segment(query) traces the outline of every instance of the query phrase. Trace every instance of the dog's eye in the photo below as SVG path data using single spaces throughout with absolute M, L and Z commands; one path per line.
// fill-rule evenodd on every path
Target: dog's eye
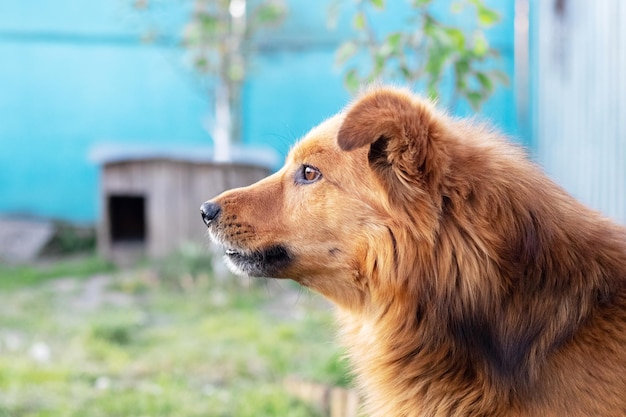
M 298 174 L 298 179 L 297 177 L 298 182 L 306 184 L 308 183 L 312 183 L 320 179 L 322 175 L 318 169 L 308 165 L 303 165 L 300 170 Z
M 303 175 L 305 180 L 310 181 L 315 181 L 320 176 L 320 172 L 317 170 L 309 166 L 305 166 L 303 170 Z

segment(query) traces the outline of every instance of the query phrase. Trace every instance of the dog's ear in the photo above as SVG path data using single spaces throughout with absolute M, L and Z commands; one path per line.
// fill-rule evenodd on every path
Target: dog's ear
M 365 94 L 350 107 L 338 132 L 337 143 L 342 150 L 349 151 L 369 145 L 368 161 L 371 167 L 385 181 L 407 185 L 417 182 L 423 186 L 434 187 L 447 167 L 444 154 L 437 150 L 436 142 L 444 133 L 444 128 L 439 116 L 428 101 L 418 99 L 403 90 L 391 89 L 379 89 Z
M 404 139 L 405 134 L 404 129 L 416 124 L 420 125 L 419 120 L 415 120 L 419 115 L 415 113 L 414 106 L 410 96 L 400 91 L 391 89 L 380 89 L 366 94 L 356 101 L 348 110 L 338 134 L 338 144 L 342 150 L 348 151 L 369 145 L 382 137 L 389 139 Z

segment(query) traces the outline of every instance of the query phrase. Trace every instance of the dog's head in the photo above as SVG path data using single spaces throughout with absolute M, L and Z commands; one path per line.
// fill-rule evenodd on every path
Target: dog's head
M 432 142 L 446 137 L 438 115 L 428 102 L 416 98 L 405 91 L 392 89 L 377 89 L 366 93 L 343 112 L 327 120 L 309 132 L 291 151 L 283 168 L 271 176 L 251 186 L 228 191 L 202 205 L 201 212 L 213 240 L 226 248 L 226 261 L 235 273 L 257 276 L 293 279 L 320 292 L 340 304 L 355 305 L 367 298 L 374 281 L 390 278 L 379 276 L 398 269 L 404 252 L 398 245 L 433 241 L 441 205 L 442 174 L 448 167 L 447 155 L 438 152 Z

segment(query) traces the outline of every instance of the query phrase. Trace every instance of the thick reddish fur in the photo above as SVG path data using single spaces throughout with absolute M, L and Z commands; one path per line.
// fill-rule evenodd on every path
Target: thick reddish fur
M 252 186 L 227 192 L 212 201 L 223 207 L 220 216 L 210 227 L 213 238 L 228 247 L 252 253 L 280 245 L 288 255 L 279 269 L 268 268 L 272 276 L 293 279 L 321 293 L 336 303 L 342 338 L 367 402 L 366 409 L 370 416 L 626 416 L 626 231 L 577 202 L 551 181 L 521 151 L 481 124 L 447 117 L 428 102 L 400 89 L 376 88 L 362 94 L 347 110 L 313 129 L 292 151 L 283 170 Z M 304 165 L 316 167 L 322 175 L 318 181 L 304 184 L 294 180 Z

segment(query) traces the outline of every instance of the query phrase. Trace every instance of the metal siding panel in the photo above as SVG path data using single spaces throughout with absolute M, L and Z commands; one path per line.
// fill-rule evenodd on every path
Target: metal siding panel
M 620 0 L 615 0 L 618 4 L 618 12 L 614 23 L 618 29 L 618 67 L 616 72 L 617 84 L 616 92 L 618 97 L 617 113 L 618 127 L 617 149 L 614 162 L 616 166 L 616 175 L 617 181 L 616 190 L 622 190 L 622 198 L 618 198 L 616 210 L 621 221 L 626 224 L 626 198 L 623 194 L 626 189 L 626 80 L 624 74 L 626 74 L 626 25 L 622 23 L 626 21 L 626 4 Z
M 626 131 L 624 119 L 626 108 L 626 86 L 623 75 L 626 71 L 626 29 L 619 23 L 626 21 L 626 7 L 617 0 L 604 0 L 593 3 L 582 0 L 568 1 L 566 16 L 556 17 L 551 2 L 533 2 L 538 9 L 539 42 L 535 45 L 539 50 L 533 55 L 538 57 L 537 70 L 537 157 L 550 175 L 578 199 L 620 222 L 626 223 L 626 145 Z

